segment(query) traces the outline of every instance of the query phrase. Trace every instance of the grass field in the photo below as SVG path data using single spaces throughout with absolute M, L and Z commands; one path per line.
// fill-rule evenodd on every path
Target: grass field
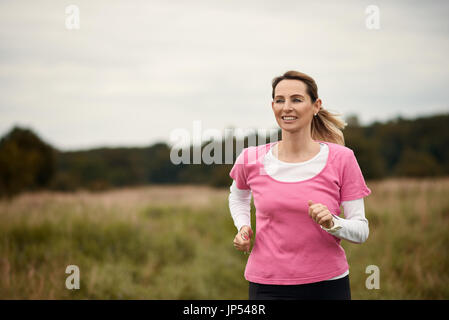
M 193 186 L 150 186 L 97 193 L 78 192 L 70 194 L 41 192 L 24 194 L 8 202 L 0 202 L 0 299 L 248 299 L 248 284 L 243 275 L 247 257 L 233 247 L 232 242 L 236 232 L 228 207 L 228 188 L 221 189 Z M 349 262 L 352 299 L 449 299 L 449 179 L 395 179 L 376 182 L 367 182 L 373 193 L 365 199 L 366 214 L 370 227 L 370 236 L 364 244 L 356 244 L 342 241 Z M 67 265 L 78 265 L 80 272 L 80 290 L 69 290 L 64 286 L 68 276 L 65 272 Z M 377 265 L 380 270 L 380 289 L 367 290 L 365 280 L 370 275 L 364 272 L 368 265 Z M 255 225 L 254 207 L 252 203 L 253 229 Z

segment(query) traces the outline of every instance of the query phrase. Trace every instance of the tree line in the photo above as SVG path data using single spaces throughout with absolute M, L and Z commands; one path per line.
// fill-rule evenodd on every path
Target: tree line
M 11 197 L 23 191 L 47 190 L 72 191 L 83 189 L 94 191 L 126 186 L 134 186 L 152 184 L 205 184 L 216 187 L 229 187 L 232 181 L 228 174 L 234 164 L 224 164 L 224 151 L 221 164 L 184 164 L 174 165 L 170 159 L 170 146 L 164 142 L 159 142 L 147 147 L 97 148 L 95 149 L 63 152 L 46 143 L 32 130 L 16 126 L 0 140 L 0 197 Z M 351 118 L 347 127 L 343 130 L 346 146 L 353 149 L 366 179 L 382 179 L 388 177 L 433 177 L 449 175 L 449 130 L 445 129 L 449 124 L 449 113 L 410 120 L 399 117 L 384 123 L 376 122 L 366 126 L 359 125 L 356 117 Z M 248 135 L 243 138 L 243 147 L 269 142 L 260 137 Z M 207 141 L 202 144 L 201 150 L 211 143 L 224 150 L 225 140 L 221 141 Z M 237 140 L 232 136 L 224 139 L 232 139 L 234 162 L 238 154 L 236 150 Z M 193 153 L 193 146 L 189 146 L 191 158 Z

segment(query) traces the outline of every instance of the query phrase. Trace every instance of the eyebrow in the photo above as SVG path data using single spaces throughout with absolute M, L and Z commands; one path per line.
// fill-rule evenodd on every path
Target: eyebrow
M 305 97 L 299 94 L 293 94 L 295 95 L 291 95 L 291 97 L 299 96 L 303 98 Z M 282 95 L 279 95 L 275 96 L 275 98 L 281 97 L 285 97 Z

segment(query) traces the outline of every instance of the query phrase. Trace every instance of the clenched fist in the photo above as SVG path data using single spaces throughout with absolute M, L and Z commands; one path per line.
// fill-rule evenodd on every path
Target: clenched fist
M 333 221 L 333 217 L 331 213 L 325 205 L 319 203 L 315 203 L 309 199 L 308 203 L 309 207 L 309 216 L 316 222 L 322 226 L 326 228 L 332 228 L 334 224 Z
M 240 251 L 243 251 L 248 254 L 251 246 L 251 239 L 253 235 L 253 232 L 250 226 L 246 225 L 242 226 L 240 230 L 235 237 L 233 243 L 235 248 Z

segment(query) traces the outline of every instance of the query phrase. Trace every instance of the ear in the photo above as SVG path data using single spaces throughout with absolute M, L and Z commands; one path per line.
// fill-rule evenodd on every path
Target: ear
M 319 111 L 322 107 L 322 100 L 319 98 L 318 97 L 314 104 L 314 113 L 320 112 Z

